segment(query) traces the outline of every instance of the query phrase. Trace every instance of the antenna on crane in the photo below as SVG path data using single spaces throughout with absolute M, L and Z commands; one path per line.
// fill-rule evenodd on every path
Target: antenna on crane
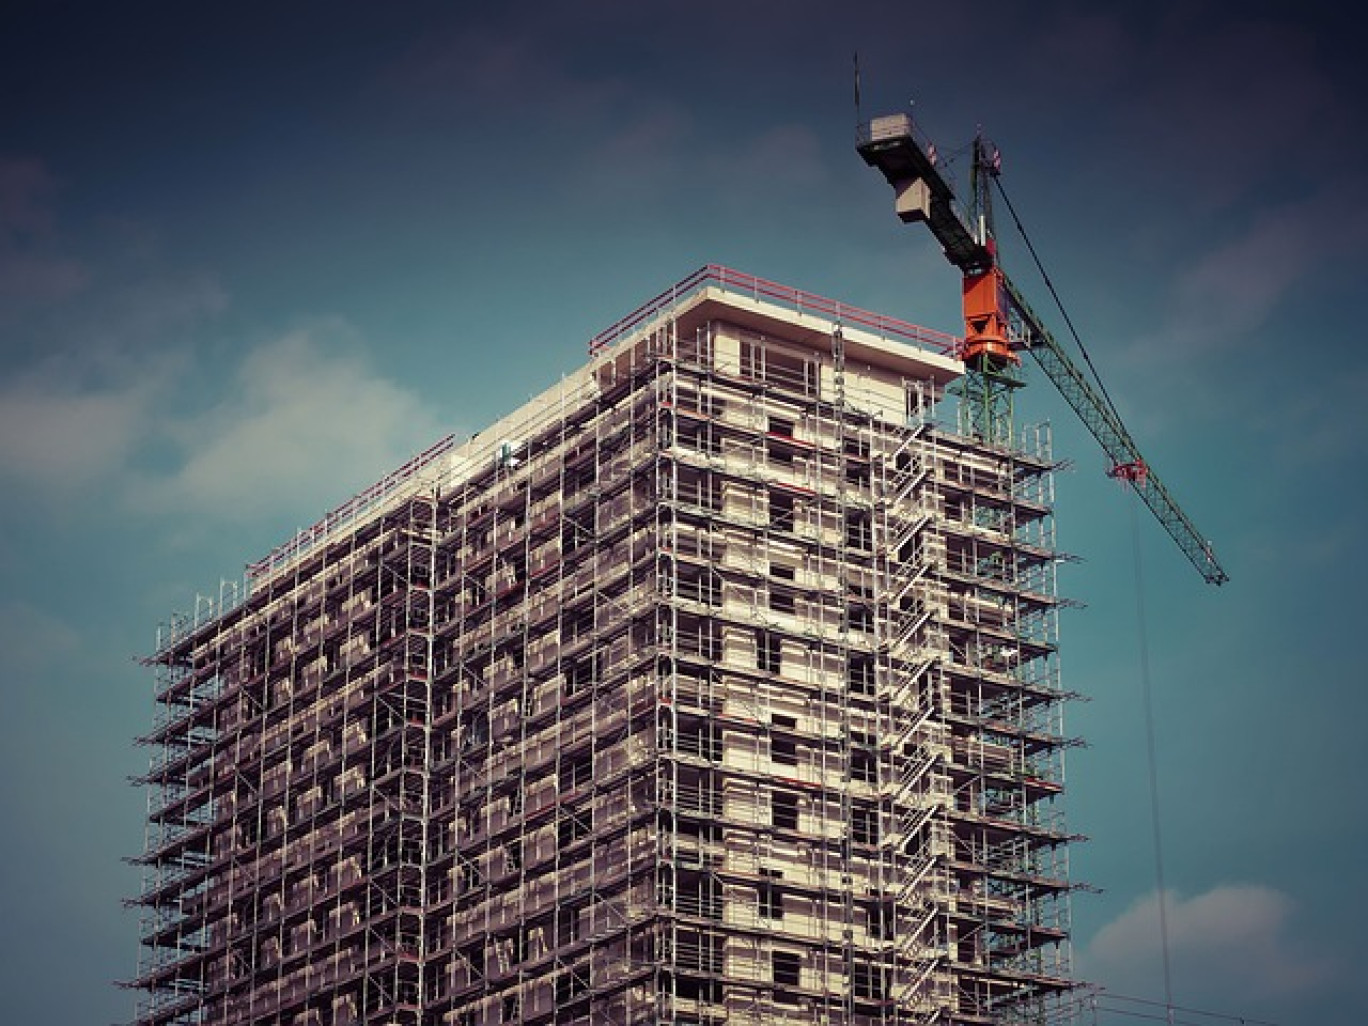
M 991 185 L 999 176 L 1001 168 L 1001 157 L 997 147 L 984 137 L 980 127 L 973 142 L 970 174 L 972 205 L 971 214 L 979 231 L 980 242 L 986 246 L 990 246 L 990 239 L 995 240 Z
M 862 121 L 861 108 L 861 83 L 858 51 L 853 52 L 853 93 L 856 137 L 858 141 Z

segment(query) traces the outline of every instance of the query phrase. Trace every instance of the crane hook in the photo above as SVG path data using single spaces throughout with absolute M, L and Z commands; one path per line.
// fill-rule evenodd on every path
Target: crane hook
M 1142 487 L 1146 484 L 1149 474 L 1149 467 L 1142 458 L 1131 462 L 1115 464 L 1111 469 L 1107 471 L 1107 475 L 1113 479 L 1132 482 L 1138 487 Z

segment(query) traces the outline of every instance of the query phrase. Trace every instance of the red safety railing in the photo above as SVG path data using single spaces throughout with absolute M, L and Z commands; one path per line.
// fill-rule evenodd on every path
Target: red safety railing
M 951 356 L 958 355 L 960 342 L 956 336 L 923 327 L 715 264 L 704 266 L 593 337 L 588 344 L 589 354 L 598 355 L 650 320 L 706 287 L 717 287 L 723 290 L 769 301 L 795 312 L 822 316 L 842 325 L 857 326 L 885 338 L 908 343 Z

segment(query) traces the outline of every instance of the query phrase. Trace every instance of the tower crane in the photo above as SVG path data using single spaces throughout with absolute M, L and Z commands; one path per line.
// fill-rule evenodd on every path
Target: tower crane
M 873 119 L 861 126 L 856 149 L 868 164 L 879 169 L 895 191 L 895 212 L 904 223 L 925 222 L 963 278 L 962 296 L 965 334 L 959 354 L 966 366 L 960 396 L 970 432 L 990 442 L 1010 443 L 1013 393 L 1025 383 L 1021 373 L 1021 351 L 1029 353 L 1102 447 L 1111 462 L 1109 475 L 1130 485 L 1208 583 L 1219 585 L 1229 580 L 1212 549 L 1145 460 L 1100 383 L 1091 381 L 1050 333 L 1000 266 L 992 224 L 991 188 L 1001 168 L 998 156 L 981 137 L 975 139 L 971 169 L 972 207 L 967 217 L 941 170 L 935 146 L 919 136 L 910 115 L 898 114 Z

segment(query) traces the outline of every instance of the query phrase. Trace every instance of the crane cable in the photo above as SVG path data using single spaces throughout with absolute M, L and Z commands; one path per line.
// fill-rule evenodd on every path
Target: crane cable
M 1002 184 L 1000 175 L 993 175 L 993 180 L 1036 267 L 1052 297 L 1111 413 L 1119 422 L 1120 418 L 1114 403 L 1091 358 L 1048 273 L 1045 268 L 1014 207 Z
M 1217 1012 L 1183 1005 L 1162 1006 L 1158 1001 L 1103 991 L 1091 997 L 1090 1007 L 1117 1015 L 1159 1021 L 1168 1021 L 1184 1026 L 1202 1026 L 1197 1019 L 1185 1016 L 1200 1016 L 1207 1026 L 1211 1026 L 1210 1021 L 1239 1024 L 1243 1026 L 1279 1026 L 1276 1022 L 1233 1014 Z M 1175 1012 L 1184 1014 L 1184 1018 L 1172 1018 Z M 1160 1009 L 1165 1009 L 1161 1018 Z
M 1139 524 L 1135 499 L 1129 504 L 1132 534 L 1138 645 L 1145 733 L 1152 836 L 1157 895 L 1165 1011 L 1168 1022 L 1173 1025 L 1175 1006 L 1173 1000 L 1170 947 L 1167 911 L 1167 893 L 1164 868 L 1154 715 Z M 1056 289 L 1001 182 L 1000 175 L 992 175 L 993 180 L 1036 267 L 1051 295 L 1111 413 L 1119 419 L 1115 405 Z
M 1136 498 L 1132 497 L 1129 507 L 1131 520 L 1139 662 L 1144 717 L 1152 834 L 1158 907 L 1158 915 L 1166 1015 L 1172 1024 L 1174 1007 L 1172 987 L 1170 949 L 1167 913 L 1167 893 L 1164 868 L 1156 747 L 1146 608 L 1144 598 L 1141 539 Z
M 1175 1012 L 1187 1012 L 1253 1024 L 1265 1021 L 1219 1014 L 1175 1005 L 1173 999 L 1170 944 L 1161 822 L 1161 810 L 1158 780 L 1156 738 L 1141 546 L 1141 537 L 1137 509 L 1138 485 L 1129 504 L 1132 533 L 1138 646 L 1146 746 L 1147 767 L 1162 965 L 1165 1019 L 1170 1026 L 1191 1021 L 1175 1019 Z M 1001 176 L 995 173 L 992 178 L 1035 265 L 1072 337 L 1102 397 L 1113 416 L 1120 420 L 1116 407 L 1074 324 L 1001 182 Z M 1159 1018 L 1133 1010 L 1108 1008 L 1111 1013 L 1141 1018 Z M 1157 1002 L 1111 995 L 1119 1000 L 1157 1006 Z

